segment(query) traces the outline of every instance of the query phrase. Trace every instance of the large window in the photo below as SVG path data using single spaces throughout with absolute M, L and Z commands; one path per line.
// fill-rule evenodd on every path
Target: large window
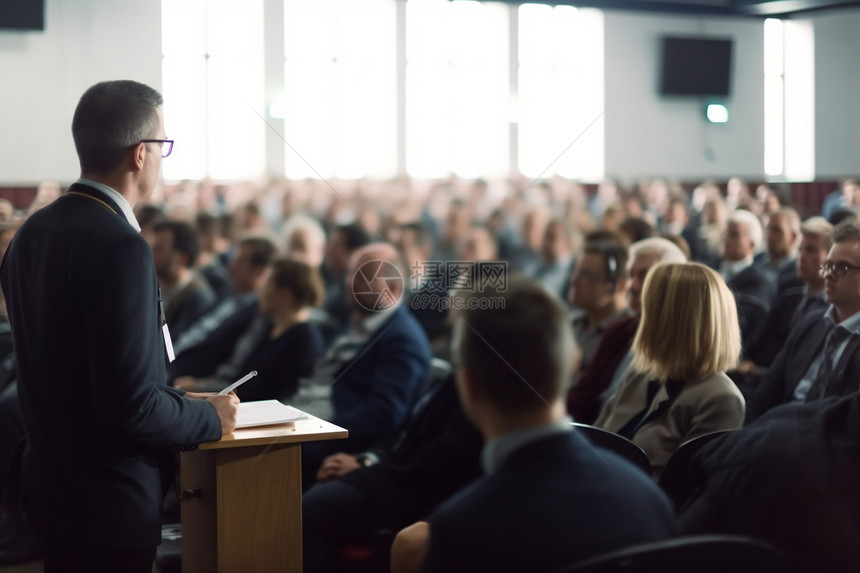
M 162 0 L 165 114 L 167 133 L 177 141 L 175 153 L 164 166 L 165 178 L 255 179 L 267 173 L 266 130 L 274 131 L 286 141 L 282 173 L 291 178 L 384 178 L 407 174 L 418 178 L 506 176 L 518 170 L 530 178 L 555 174 L 595 181 L 603 178 L 603 25 L 600 11 L 530 4 L 518 7 L 498 2 L 428 0 L 285 0 L 276 20 L 283 23 L 283 53 L 264 40 L 264 32 L 272 33 L 271 2 L 222 0 Z M 284 77 L 265 76 L 282 57 Z
M 264 107 L 264 93 L 262 28 L 263 24 L 262 0 L 163 0 L 162 5 L 163 85 L 165 126 L 168 136 L 176 141 L 170 160 L 163 163 L 164 177 L 169 180 L 212 178 L 218 180 L 242 180 L 258 178 L 265 170 L 264 138 L 266 126 L 260 115 Z

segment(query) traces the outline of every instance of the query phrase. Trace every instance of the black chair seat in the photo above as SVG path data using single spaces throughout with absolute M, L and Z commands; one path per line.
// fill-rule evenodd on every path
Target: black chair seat
M 573 423 L 574 428 L 583 433 L 594 445 L 608 450 L 626 459 L 641 469 L 650 476 L 651 474 L 651 466 L 650 461 L 646 453 L 637 445 L 628 439 L 620 435 L 607 430 L 586 424 L 578 423 Z
M 767 573 L 780 573 L 788 571 L 788 562 L 783 554 L 764 542 L 749 537 L 729 535 L 698 535 L 680 537 L 662 541 L 637 545 L 597 556 L 578 563 L 556 573 Z

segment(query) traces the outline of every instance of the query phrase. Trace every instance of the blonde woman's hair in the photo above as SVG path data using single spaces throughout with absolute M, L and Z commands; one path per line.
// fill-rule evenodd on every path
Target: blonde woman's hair
M 649 271 L 643 287 L 641 320 L 632 346 L 634 354 L 632 367 L 653 379 L 663 381 L 670 379 L 684 381 L 697 381 L 737 366 L 741 348 L 741 338 L 734 296 L 718 273 L 706 266 L 698 263 L 659 263 Z

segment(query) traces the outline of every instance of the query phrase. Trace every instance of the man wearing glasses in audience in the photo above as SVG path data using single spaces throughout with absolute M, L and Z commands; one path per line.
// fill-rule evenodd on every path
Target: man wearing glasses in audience
M 825 281 L 825 296 L 829 306 L 823 316 L 814 313 L 805 317 L 794 329 L 748 405 L 748 420 L 755 419 L 773 407 L 789 402 L 809 402 L 828 396 L 846 396 L 856 391 L 860 370 L 860 277 L 860 223 L 852 220 L 841 224 L 833 231 L 832 246 L 820 272 Z

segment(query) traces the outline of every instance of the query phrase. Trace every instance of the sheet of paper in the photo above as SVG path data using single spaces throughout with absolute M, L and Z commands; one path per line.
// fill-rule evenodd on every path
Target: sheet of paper
M 285 405 L 276 400 L 265 400 L 267 401 L 244 402 L 240 403 L 238 409 L 237 428 L 241 428 L 284 423 L 308 418 L 307 414 L 290 406 Z

